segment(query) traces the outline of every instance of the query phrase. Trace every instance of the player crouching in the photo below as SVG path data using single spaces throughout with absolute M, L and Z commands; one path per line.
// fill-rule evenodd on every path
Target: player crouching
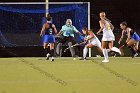
M 82 30 L 83 34 L 85 35 L 84 42 L 84 43 L 88 42 L 89 43 L 86 45 L 85 46 L 83 50 L 83 57 L 79 60 L 86 60 L 86 56 L 88 51 L 88 48 L 97 47 L 100 53 L 102 53 L 101 44 L 100 40 L 99 40 L 93 32 L 92 30 L 88 30 L 85 26 Z M 87 41 L 91 41 L 89 42 Z

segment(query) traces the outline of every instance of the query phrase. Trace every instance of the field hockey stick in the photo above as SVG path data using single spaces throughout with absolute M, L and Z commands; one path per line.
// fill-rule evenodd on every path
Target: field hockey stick
M 65 52 L 71 48 L 77 46 L 84 44 L 86 42 L 83 42 L 79 43 L 78 45 L 78 43 L 71 46 L 65 49 L 64 48 L 64 52 Z
M 74 45 L 73 45 L 65 49 L 64 48 L 64 52 L 65 52 L 71 48 L 79 45 L 80 44 L 76 44 Z

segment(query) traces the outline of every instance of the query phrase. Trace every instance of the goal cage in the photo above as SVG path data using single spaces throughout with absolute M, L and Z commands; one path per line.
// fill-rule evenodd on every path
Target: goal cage
M 82 31 L 82 27 L 86 27 L 90 28 L 90 2 L 47 2 L 49 3 L 43 2 L 10 2 L 8 3 L 0 3 L 0 45 L 9 47 L 26 46 L 42 46 L 42 43 L 43 39 L 39 36 L 41 29 L 43 25 L 46 21 L 46 13 L 48 13 L 52 16 L 53 20 L 52 20 L 54 24 L 55 24 L 58 31 L 59 32 L 60 31 L 62 26 L 65 24 L 67 18 L 68 19 L 72 19 L 73 24 L 80 32 Z M 83 38 L 77 34 L 75 35 L 75 39 L 77 42 L 81 42 Z M 49 6 L 47 10 L 46 5 L 48 5 Z

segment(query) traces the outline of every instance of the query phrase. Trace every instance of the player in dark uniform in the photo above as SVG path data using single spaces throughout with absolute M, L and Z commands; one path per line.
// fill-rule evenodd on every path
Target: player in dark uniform
M 126 22 L 122 22 L 120 23 L 120 27 L 122 30 L 122 35 L 118 43 L 121 44 L 119 43 L 123 40 L 124 36 L 127 36 L 127 38 L 126 42 L 125 42 L 127 46 L 132 52 L 132 57 L 136 57 L 140 51 L 138 48 L 140 39 L 140 37 L 134 30 L 129 27 L 128 27 Z
M 49 60 L 49 57 L 51 57 L 51 61 L 54 61 L 54 47 L 55 39 L 54 35 L 58 33 L 57 32 L 56 28 L 54 24 L 52 24 L 52 17 L 48 14 L 46 18 L 47 20 L 47 21 L 43 26 L 41 31 L 40 36 L 43 36 L 45 33 L 44 40 L 44 47 L 46 54 L 46 60 Z M 49 54 L 48 44 L 50 47 L 50 52 Z

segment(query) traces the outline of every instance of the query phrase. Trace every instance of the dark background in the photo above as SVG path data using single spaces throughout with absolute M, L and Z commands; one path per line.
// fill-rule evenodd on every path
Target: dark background
M 127 22 L 130 28 L 136 29 L 136 30 L 140 35 L 140 5 L 139 0 L 87 0 L 85 1 L 87 2 L 89 1 L 91 4 L 91 8 L 90 6 L 91 12 L 91 28 L 97 30 L 94 30 L 95 32 L 98 31 L 99 27 L 99 23 L 98 21 L 100 20 L 99 16 L 99 12 L 104 11 L 106 12 L 107 16 L 112 22 L 112 24 L 116 27 L 115 34 L 116 39 L 115 46 L 119 47 L 118 46 L 117 42 L 121 34 L 121 32 L 119 26 L 120 22 L 124 21 L 128 21 Z M 1 56 L 3 57 L 8 56 L 17 56 L 15 55 L 22 56 L 44 56 L 43 47 L 34 46 L 28 47 L 24 46 L 22 47 L 18 47 L 3 49 L 5 48 L 0 48 L 3 52 L 0 53 L 4 55 L 0 55 Z M 45 0 L 1 0 L 0 2 L 45 2 Z M 84 2 L 85 0 L 48 0 L 51 2 Z M 125 49 L 126 55 L 124 56 L 131 56 L 129 55 L 131 54 L 126 52 L 130 52 L 126 47 Z M 94 49 L 92 51 L 94 55 L 91 56 L 95 56 L 97 52 L 98 55 L 98 51 Z M 102 36 L 97 36 L 101 39 Z M 81 49 L 80 51 L 82 51 Z M 82 55 L 81 53 L 80 55 Z M 36 38 L 35 39 L 36 41 Z M 30 52 L 31 51 L 33 52 Z M 13 54 L 14 53 L 16 54 Z
M 139 0 L 86 0 L 86 3 L 87 1 L 91 2 L 91 28 L 99 28 L 99 22 L 98 24 L 99 18 L 99 16 L 98 15 L 100 11 L 105 11 L 107 15 L 108 18 L 112 21 L 113 25 L 117 28 L 119 28 L 119 23 L 123 21 L 127 21 L 129 26 L 134 29 L 139 29 L 140 27 L 140 5 Z M 1 2 L 45 2 L 45 0 L 1 0 Z M 48 0 L 51 2 L 56 2 L 54 1 L 61 2 L 74 2 L 72 1 L 77 2 L 75 1 L 80 2 L 84 2 L 85 0 Z

